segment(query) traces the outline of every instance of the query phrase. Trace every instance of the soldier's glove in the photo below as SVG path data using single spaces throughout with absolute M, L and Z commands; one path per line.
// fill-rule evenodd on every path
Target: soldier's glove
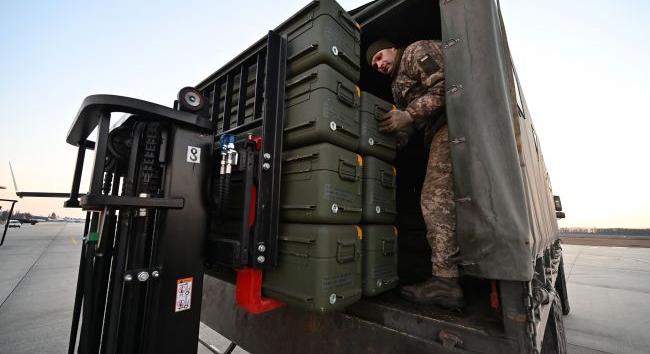
M 390 133 L 399 130 L 403 130 L 413 124 L 413 120 L 409 113 L 405 111 L 401 110 L 392 110 L 385 114 L 382 119 L 379 123 L 379 130 L 384 133 Z
M 396 143 L 397 145 L 397 150 L 400 150 L 404 148 L 409 142 L 412 138 L 415 133 L 415 128 L 411 125 L 403 130 L 399 130 L 395 132 Z

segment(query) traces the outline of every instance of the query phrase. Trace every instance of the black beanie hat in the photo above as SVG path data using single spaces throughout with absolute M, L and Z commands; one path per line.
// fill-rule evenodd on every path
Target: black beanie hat
M 372 43 L 368 48 L 366 52 L 366 58 L 369 65 L 372 65 L 372 59 L 375 54 L 380 51 L 384 49 L 393 48 L 395 48 L 395 45 L 389 41 L 384 39 L 379 39 Z

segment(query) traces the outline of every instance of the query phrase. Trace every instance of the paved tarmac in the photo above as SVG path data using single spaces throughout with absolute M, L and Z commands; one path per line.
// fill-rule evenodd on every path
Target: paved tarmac
M 67 353 L 68 340 L 81 242 L 82 224 L 42 223 L 35 225 L 25 225 L 19 229 L 10 229 L 5 243 L 0 249 L 0 354 L 37 353 Z M 564 250 L 569 295 L 571 303 L 571 314 L 565 318 L 570 353 L 648 353 L 650 349 L 650 338 L 647 334 L 650 327 L 650 248 L 632 248 L 565 245 Z M 199 347 L 199 354 L 209 353 L 208 345 L 222 353 L 230 342 L 202 324 L 200 337 L 203 343 Z M 246 353 L 240 347 L 234 353 Z

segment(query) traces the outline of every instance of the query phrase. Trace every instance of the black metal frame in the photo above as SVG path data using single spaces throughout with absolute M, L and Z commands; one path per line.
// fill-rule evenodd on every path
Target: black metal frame
M 188 219 L 195 218 L 198 223 L 206 223 L 207 215 L 201 198 L 203 185 L 198 180 L 192 192 L 187 192 L 175 181 L 164 182 L 166 174 L 177 174 L 181 178 L 196 178 L 195 174 L 182 157 L 182 146 L 195 142 L 203 144 L 218 136 L 216 129 L 219 95 L 218 79 L 212 85 L 212 122 L 198 114 L 189 113 L 132 98 L 108 95 L 97 95 L 86 98 L 68 134 L 67 142 L 79 148 L 70 193 L 30 193 L 34 196 L 67 197 L 66 207 L 79 207 L 87 211 L 70 339 L 69 352 L 89 353 L 174 352 L 187 349 L 198 331 L 201 295 L 193 297 L 197 304 L 184 316 L 171 315 L 169 309 L 161 308 L 170 294 L 163 290 L 174 286 L 177 279 L 185 274 L 193 275 L 196 292 L 202 292 L 203 246 L 207 225 L 183 225 Z M 228 134 L 238 134 L 261 126 L 263 137 L 260 145 L 254 138 L 246 142 L 246 195 L 250 196 L 255 185 L 259 192 L 255 202 L 248 197 L 241 228 L 245 241 L 256 245 L 265 244 L 267 261 L 257 266 L 275 265 L 277 261 L 277 243 L 280 177 L 286 56 L 286 39 L 273 32 L 269 32 L 267 45 L 241 61 L 221 79 L 227 93 L 225 104 L 229 111 L 234 75 L 240 74 L 240 90 L 236 126 L 230 128 L 230 121 L 224 120 Z M 151 143 L 144 137 L 151 124 L 165 125 L 159 134 L 169 134 L 175 145 L 169 152 L 171 156 L 159 173 L 161 194 L 141 196 L 140 165 L 144 159 L 143 146 Z M 112 112 L 125 112 L 134 115 L 114 133 L 129 131 L 132 138 L 129 155 L 119 157 L 129 162 L 118 162 L 111 140 L 110 118 Z M 245 123 L 245 100 L 249 66 L 257 65 L 253 122 Z M 79 191 L 86 149 L 95 149 L 89 192 L 83 195 Z M 141 271 L 161 273 L 160 278 L 146 282 L 130 284 L 125 278 Z M 256 203 L 256 223 L 252 238 L 249 222 L 252 202 Z M 159 338 L 172 327 L 183 327 L 166 341 Z M 250 251 L 244 257 L 252 265 L 257 256 Z M 97 128 L 97 142 L 88 140 L 89 134 Z M 180 238 L 179 227 L 192 228 Z M 189 200 L 176 195 L 192 195 Z M 159 150 L 166 144 L 161 137 Z M 210 171 L 206 164 L 200 171 Z M 259 247 L 247 247 L 259 251 Z M 78 330 L 80 341 L 77 348 Z
M 0 199 L 0 201 L 11 202 L 11 205 L 10 210 L 8 214 L 7 220 L 3 231 L 2 238 L 0 241 L 0 245 L 1 247 L 4 243 L 9 224 L 9 222 L 13 213 L 14 206 L 17 201 L 18 200 L 6 199 Z
M 238 135 L 260 127 L 262 131 L 261 148 L 255 153 L 256 157 L 254 162 L 251 150 L 245 146 L 240 149 L 240 156 L 247 155 L 242 160 L 248 166 L 240 166 L 244 182 L 244 199 L 239 238 L 235 243 L 240 247 L 232 246 L 233 255 L 225 255 L 218 263 L 235 267 L 249 266 L 265 269 L 277 265 L 277 249 L 281 164 L 284 118 L 284 94 L 286 82 L 287 39 L 273 31 L 269 31 L 266 40 L 266 45 L 251 49 L 233 61 L 208 81 L 201 84 L 200 88 L 204 96 L 211 99 L 210 117 L 212 121 L 212 128 L 217 141 L 224 135 Z M 253 120 L 245 123 L 245 105 L 249 70 L 254 64 L 256 68 L 253 102 Z M 230 119 L 232 108 L 233 82 L 239 74 L 239 89 L 236 125 L 232 127 Z M 253 184 L 257 185 L 256 220 L 252 235 L 249 223 L 250 209 Z M 225 92 L 223 110 L 223 121 L 221 129 L 218 125 L 220 94 L 223 88 Z
M 181 127 L 187 131 L 210 133 L 210 122 L 199 115 L 180 111 L 148 102 L 126 97 L 107 95 L 94 95 L 85 99 L 68 135 L 67 142 L 78 147 L 78 152 L 72 186 L 70 193 L 52 193 L 43 196 L 69 197 L 64 207 L 80 207 L 87 211 L 70 338 L 69 353 L 98 353 L 135 352 L 141 349 L 152 351 L 154 338 L 150 338 L 151 320 L 164 315 L 150 312 L 162 282 L 171 282 L 164 277 L 128 287 L 123 277 L 144 269 L 150 274 L 155 270 L 162 272 L 160 264 L 165 263 L 165 249 L 159 256 L 156 238 L 165 236 L 158 227 L 164 210 L 184 210 L 189 204 L 195 207 L 200 201 L 187 202 L 182 198 L 157 197 L 140 197 L 135 191 L 137 165 L 142 158 L 140 148 L 149 142 L 140 139 L 146 124 L 158 122 L 170 127 Z M 108 165 L 110 124 L 111 112 L 128 112 L 138 117 L 135 127 L 129 126 L 138 136 L 131 147 L 128 166 L 117 167 Z M 86 195 L 79 193 L 79 188 L 86 149 L 96 149 L 89 190 Z M 134 261 L 147 247 L 151 247 L 148 267 L 139 269 L 133 267 Z M 191 336 L 195 327 L 198 332 L 199 311 L 195 311 L 189 320 L 197 326 L 185 325 L 183 331 Z M 166 274 L 175 274 L 174 270 L 178 265 L 167 262 Z M 88 140 L 88 136 L 97 127 L 97 143 Z M 203 235 L 192 242 L 194 250 L 199 249 Z M 130 321 L 120 318 L 123 314 L 136 316 L 137 320 Z M 76 349 L 76 339 L 81 321 L 80 343 Z M 192 269 L 201 269 L 201 263 L 199 259 L 196 264 Z M 168 247 L 178 248 L 172 239 Z M 201 291 L 200 279 L 197 279 L 197 291 Z M 121 177 L 125 190 L 120 191 Z M 144 211 L 145 218 L 137 218 Z M 191 257 L 198 257 L 193 250 Z M 128 334 L 118 338 L 119 333 Z M 179 218 L 175 215 L 169 218 Z

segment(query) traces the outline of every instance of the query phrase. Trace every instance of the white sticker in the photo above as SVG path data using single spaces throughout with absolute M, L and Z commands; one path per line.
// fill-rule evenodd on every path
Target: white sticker
M 192 146 L 188 146 L 187 153 L 187 157 L 186 161 L 190 163 L 200 163 L 201 149 L 201 148 L 196 147 Z
M 190 277 L 177 280 L 176 298 L 175 307 L 175 312 L 178 312 L 191 309 L 192 285 L 193 279 L 194 278 Z

